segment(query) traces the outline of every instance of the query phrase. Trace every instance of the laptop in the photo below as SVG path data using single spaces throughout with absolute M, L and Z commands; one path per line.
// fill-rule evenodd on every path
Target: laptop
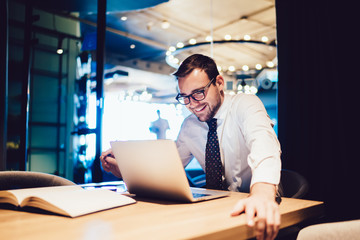
M 207 200 L 226 196 L 230 193 L 226 191 L 211 190 L 199 188 L 190 188 L 176 145 L 174 140 L 151 140 L 129 141 L 114 141 L 110 142 L 111 147 L 124 181 L 129 192 L 138 196 L 171 200 L 183 202 L 194 202 Z

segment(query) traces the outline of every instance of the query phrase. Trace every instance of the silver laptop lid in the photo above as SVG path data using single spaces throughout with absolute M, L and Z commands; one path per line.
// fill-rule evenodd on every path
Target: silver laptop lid
M 186 175 L 177 150 L 175 142 L 171 140 L 142 140 L 140 141 L 114 141 L 110 143 L 115 157 L 129 192 L 144 196 L 163 198 L 184 201 L 192 201 L 192 195 Z

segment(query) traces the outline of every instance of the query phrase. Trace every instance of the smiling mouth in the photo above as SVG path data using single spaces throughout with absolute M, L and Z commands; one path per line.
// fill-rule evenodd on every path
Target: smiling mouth
M 203 106 L 199 108 L 193 110 L 196 112 L 197 113 L 203 111 L 206 107 L 206 105 Z

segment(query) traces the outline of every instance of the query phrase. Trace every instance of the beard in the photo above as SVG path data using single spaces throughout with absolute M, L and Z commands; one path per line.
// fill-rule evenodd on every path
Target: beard
M 215 115 L 219 109 L 221 105 L 221 96 L 218 92 L 215 98 L 215 99 L 215 100 L 213 104 L 206 103 L 207 112 L 203 114 L 200 115 L 200 116 L 195 113 L 197 112 L 193 111 L 193 112 L 197 117 L 199 121 L 204 122 L 206 122 L 212 119 Z

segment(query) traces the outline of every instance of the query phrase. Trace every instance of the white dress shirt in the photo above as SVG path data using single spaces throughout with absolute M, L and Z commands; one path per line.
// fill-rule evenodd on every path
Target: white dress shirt
M 261 101 L 257 96 L 245 94 L 229 95 L 225 94 L 223 103 L 214 117 L 217 119 L 217 132 L 219 141 L 222 163 L 223 161 L 226 182 L 230 191 L 234 191 L 249 192 L 251 185 L 258 182 L 264 182 L 279 185 L 280 178 L 281 162 L 280 157 L 281 153 L 280 144 L 273 129 L 273 125 Z M 205 172 L 205 151 L 207 139 L 208 127 L 207 123 L 199 121 L 195 115 L 191 114 L 184 121 L 180 130 L 176 144 L 184 167 L 188 164 L 193 157 L 197 159 L 202 168 Z

